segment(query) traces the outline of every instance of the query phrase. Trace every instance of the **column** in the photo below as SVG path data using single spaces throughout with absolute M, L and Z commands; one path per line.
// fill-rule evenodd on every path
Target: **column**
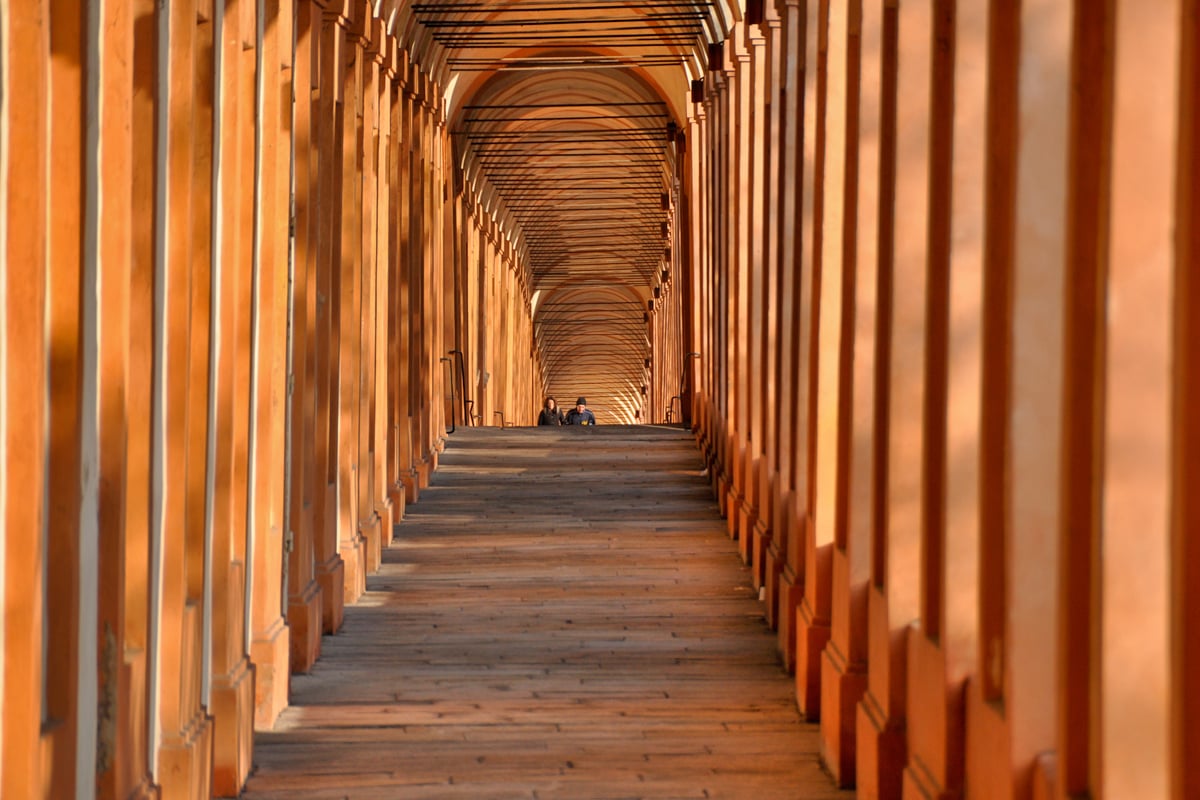
M 337 507 L 338 549 L 345 567 L 344 602 L 352 605 L 365 590 L 366 543 L 361 528 L 358 471 L 361 378 L 362 274 L 362 197 L 358 176 L 363 90 L 363 51 L 361 5 L 350 1 L 347 13 L 353 16 L 338 19 L 344 43 L 340 117 L 342 138 L 340 144 L 341 169 L 339 189 L 342 197 L 340 238 L 338 244 L 340 255 L 334 277 L 338 319 L 339 345 L 337 353 Z
M 798 637 L 797 613 L 804 589 L 806 543 L 811 511 L 810 489 L 812 426 L 812 383 L 814 327 L 816 321 L 814 293 L 821 250 L 820 230 L 824 152 L 824 37 L 820 35 L 829 6 L 815 1 L 802 7 L 789 5 L 790 24 L 794 25 L 795 71 L 797 102 L 786 122 L 797 127 L 794 156 L 785 165 L 785 179 L 794 183 L 791 205 L 785 198 L 785 224 L 793 228 L 782 252 L 786 260 L 782 322 L 785 331 L 782 398 L 795 398 L 782 445 L 781 464 L 786 462 L 787 471 L 780 470 L 786 498 L 779 506 L 780 576 L 778 641 L 788 671 L 796 669 Z
M 956 6 L 934 3 L 930 150 L 933 165 L 930 180 L 926 365 L 920 626 L 911 633 L 908 665 L 909 763 L 904 777 L 906 791 L 957 793 L 964 791 L 965 683 L 977 667 L 978 571 L 982 359 L 984 192 L 987 104 L 988 4 L 962 1 Z
M 1047 219 L 1065 219 L 1068 75 L 1061 67 L 1062 54 L 1070 50 L 1070 9 L 1052 1 L 1023 4 L 1020 15 L 993 7 L 988 25 L 989 44 L 985 206 L 987 247 L 984 255 L 983 362 L 980 446 L 980 532 L 978 680 L 970 681 L 967 702 L 967 785 L 989 787 L 989 797 L 1027 796 L 1034 791 L 1035 762 L 1042 782 L 1053 758 L 1058 699 L 1055 676 L 1046 667 L 1046 655 L 1056 648 L 1058 530 L 1061 508 L 1057 485 L 1060 467 L 1065 233 L 1061 226 L 1045 226 Z M 1018 92 L 1021 85 L 1040 87 L 1037 92 Z M 1043 782 L 1038 791 L 1053 793 Z
M 292 0 L 263 0 L 263 35 L 260 40 L 259 83 L 261 117 L 257 121 L 258 137 L 259 204 L 256 213 L 258 273 L 255 290 L 255 366 L 253 458 L 255 463 L 251 506 L 254 549 L 251 580 L 251 656 L 256 670 L 254 724 L 259 730 L 269 730 L 288 703 L 290 635 L 283 613 L 282 580 L 286 535 L 284 497 L 288 376 L 288 309 L 292 110 L 280 101 L 292 97 Z
M 778 573 L 769 568 L 769 553 L 773 545 L 779 444 L 780 437 L 779 348 L 781 337 L 779 312 L 782 277 L 780 252 L 782 240 L 782 165 L 785 45 L 782 19 L 774 3 L 765 5 L 764 16 L 765 51 L 762 77 L 766 117 L 762 130 L 766 151 L 764 155 L 764 184 L 761 189 L 764 198 L 763 227 L 762 335 L 763 343 L 761 358 L 762 382 L 762 409 L 761 456 L 755 480 L 756 491 L 757 521 L 754 530 L 754 574 L 756 582 L 764 591 L 768 623 L 773 629 L 778 623 L 774 600 L 778 594 Z
M 2 738 L 4 762 L 0 777 L 0 795 L 18 797 L 36 796 L 44 791 L 41 743 L 44 606 L 40 601 L 45 591 L 43 564 L 47 558 L 41 533 L 45 525 L 46 410 L 43 393 L 30 391 L 28 375 L 44 375 L 46 352 L 46 266 L 49 224 L 44 213 L 49 193 L 47 159 L 49 154 L 47 114 L 16 114 L 17 109 L 44 109 L 49 101 L 49 1 L 43 0 L 26 8 L 27 13 L 13 14 L 7 6 L 2 13 L 6 32 L 3 123 L 7 127 L 6 179 L 3 193 L 5 268 L 2 273 L 4 310 L 4 446 L 6 452 L 26 454 L 6 464 L 4 474 L 4 522 L 0 542 L 4 547 L 3 603 L 5 624 L 2 632 L 4 653 Z M 25 197 L 24 203 L 10 202 L 14 197 Z
M 193 106 L 197 39 L 197 10 L 194 0 L 184 0 L 159 13 L 159 47 L 165 51 L 166 72 L 158 75 L 159 120 L 157 152 L 161 169 L 157 176 L 158 202 L 155 289 L 155 356 L 152 454 L 151 527 L 152 581 L 150 602 L 158 607 L 157 624 L 152 626 L 150 648 L 157 689 L 157 774 L 164 798 L 209 796 L 213 769 L 218 760 L 212 753 L 214 727 L 202 705 L 201 655 L 204 624 L 202 598 L 196 594 L 196 573 L 203 574 L 203 552 L 194 549 L 195 540 L 187 528 L 187 442 L 190 416 L 207 414 L 206 404 L 196 406 L 189 392 L 192 303 L 190 278 L 193 267 L 193 161 L 195 153 Z
M 212 356 L 211 385 L 211 560 L 212 566 L 210 659 L 211 683 L 208 708 L 214 719 L 214 790 L 226 793 L 237 792 L 249 770 L 253 731 L 254 671 L 248 656 L 247 594 L 249 445 L 251 324 L 254 207 L 257 46 L 244 50 L 246 40 L 257 45 L 254 9 L 242 4 L 223 3 L 221 13 L 219 95 L 215 111 L 218 207 L 220 234 L 215 251 L 212 324 L 219 333 Z
M 315 98 L 319 88 L 313 66 L 314 53 L 319 52 L 320 9 L 309 0 L 296 0 L 294 87 L 296 100 L 292 112 L 293 181 L 295 186 L 291 314 L 292 320 L 290 377 L 293 387 L 288 405 L 291 416 L 288 528 L 284 534 L 292 538 L 288 556 L 288 595 L 287 620 L 290 631 L 290 667 L 293 672 L 307 672 L 320 654 L 322 590 L 315 573 L 315 497 L 320 476 L 315 459 L 317 374 L 316 369 L 316 247 L 319 155 L 315 135 L 321 123 L 314 121 Z
M 762 466 L 764 438 L 763 408 L 772 402 L 764 399 L 765 289 L 767 276 L 764 256 L 766 167 L 765 158 L 768 146 L 766 132 L 767 73 L 765 69 L 766 43 L 759 25 L 745 26 L 747 57 L 745 65 L 746 106 L 749 123 L 747 130 L 749 150 L 747 158 L 748 178 L 746 189 L 747 223 L 745 246 L 748 270 L 746 321 L 747 357 L 746 372 L 746 447 L 743 459 L 743 494 L 742 512 L 739 518 L 739 547 L 744 561 L 752 566 L 761 559 L 755 554 L 762 548 L 754 534 L 759 522 L 759 472 Z M 755 569 L 754 582 L 757 587 L 761 582 Z
M 848 160 L 854 157 L 852 118 L 848 113 L 849 80 L 849 13 L 847 5 L 835 3 L 822 8 L 825 49 L 823 70 L 819 61 L 818 104 L 825 107 L 817 135 L 822 137 L 819 198 L 820 220 L 814 220 L 814 235 L 819 225 L 819 240 L 813 240 L 815 280 L 812 343 L 807 377 L 810 387 L 810 407 L 807 498 L 810 504 L 803 535 L 804 594 L 797 612 L 796 684 L 799 709 L 811 720 L 821 717 L 821 652 L 830 636 L 830 605 L 832 597 L 832 565 L 835 534 L 844 523 L 844 489 L 849 418 L 846 414 L 852 336 L 846 325 L 853 325 L 853 272 L 846 257 L 853 254 L 853 185 L 848 182 Z
M 1107 289 L 1104 338 L 1105 358 L 1103 392 L 1103 500 L 1102 504 L 1100 654 L 1101 701 L 1100 782 L 1093 789 L 1107 797 L 1169 797 L 1180 775 L 1171 775 L 1171 717 L 1178 699 L 1171 695 L 1172 648 L 1170 625 L 1171 610 L 1183 599 L 1170 591 L 1171 539 L 1172 381 L 1180 374 L 1172 358 L 1172 315 L 1173 271 L 1193 271 L 1195 264 L 1174 263 L 1175 226 L 1187 227 L 1190 220 L 1177 218 L 1178 180 L 1189 181 L 1186 171 L 1176 175 L 1179 149 L 1186 146 L 1180 136 L 1180 9 L 1171 3 L 1149 7 L 1127 0 L 1114 3 L 1112 112 L 1111 191 L 1108 195 Z
M 1200 626 L 1200 547 L 1193 532 L 1200 527 L 1200 498 L 1186 487 L 1195 487 L 1200 479 L 1200 428 L 1193 410 L 1200 399 L 1200 331 L 1196 328 L 1200 315 L 1200 199 L 1193 176 L 1198 168 L 1200 127 L 1197 123 L 1200 91 L 1196 76 L 1200 75 L 1200 31 L 1194 21 L 1200 18 L 1195 0 L 1188 0 L 1184 6 L 1191 23 L 1181 27 L 1178 153 L 1176 163 L 1177 199 L 1176 204 L 1173 357 L 1179 366 L 1174 383 L 1172 414 L 1173 424 L 1171 550 L 1170 575 L 1172 596 L 1176 598 L 1169 617 L 1172 646 L 1170 673 L 1173 710 L 1170 719 L 1171 799 L 1180 800 L 1200 792 L 1200 775 L 1192 768 L 1200 759 L 1200 734 L 1194 721 L 1200 717 L 1200 682 L 1194 677 L 1200 669 L 1200 647 L 1195 632 Z
M 799 270 L 801 188 L 812 175 L 804 166 L 802 150 L 804 139 L 804 79 L 806 46 L 804 13 L 799 0 L 778 0 L 776 9 L 780 16 L 779 58 L 780 62 L 779 116 L 780 132 L 778 151 L 780 193 L 777 201 L 779 218 L 775 259 L 778 263 L 778 292 L 776 370 L 777 397 L 782 398 L 796 397 L 794 356 L 795 304 Z M 797 413 L 779 413 L 775 432 L 776 475 L 772 501 L 771 538 L 765 556 L 765 576 L 767 619 L 778 632 L 779 648 L 789 669 L 794 662 L 794 611 L 799 598 L 783 584 L 782 578 L 787 556 L 787 539 L 792 498 L 792 431 Z
M 879 425 L 876 380 L 880 364 L 878 326 L 880 107 L 882 7 L 874 3 L 851 2 L 847 8 L 846 79 L 846 136 L 844 257 L 847 349 L 851 358 L 841 413 L 847 430 L 844 499 L 838 505 L 832 555 L 830 637 L 821 654 L 821 732 L 826 763 L 841 787 L 855 785 L 857 706 L 867 685 L 867 625 L 865 597 L 868 591 L 872 529 L 879 524 L 881 509 L 876 502 L 875 488 L 885 473 L 881 470 L 886 428 Z
M 380 71 L 383 44 L 381 22 L 372 18 L 370 8 L 359 2 L 358 13 L 363 20 L 362 91 L 359 153 L 361 221 L 360 238 L 361 313 L 358 319 L 361 350 L 359 377 L 357 460 L 357 497 L 360 534 L 364 541 L 364 574 L 376 572 L 382 559 L 382 521 L 375 508 L 372 406 L 375 395 L 376 368 L 377 240 L 377 195 L 380 172 L 378 158 L 379 139 Z
M 336 10 L 322 6 L 313 8 L 314 44 L 319 47 L 316 110 L 313 120 L 317 145 L 317 198 L 313 206 L 319 214 L 316 223 L 315 293 L 317 298 L 314 327 L 316 395 L 313 477 L 314 505 L 313 515 L 316 574 L 322 596 L 322 633 L 335 633 L 343 623 L 346 575 L 338 544 L 338 452 L 337 448 L 339 332 L 335 267 L 340 249 L 342 196 L 341 192 L 344 43 Z
M 929 117 L 931 82 L 932 9 L 926 4 L 885 5 L 883 53 L 885 79 L 881 99 L 881 171 L 893 179 L 882 184 L 880 254 L 880 315 L 887 314 L 887 323 L 880 322 L 880 336 L 886 337 L 886 367 L 876 391 L 887 393 L 887 487 L 882 487 L 885 525 L 873 531 L 869 603 L 868 690 L 859 706 L 857 779 L 860 792 L 881 796 L 898 796 L 906 757 L 904 733 L 909 631 L 918 616 L 919 551 L 923 489 L 923 427 L 917 409 L 924 409 L 927 229 L 929 208 Z

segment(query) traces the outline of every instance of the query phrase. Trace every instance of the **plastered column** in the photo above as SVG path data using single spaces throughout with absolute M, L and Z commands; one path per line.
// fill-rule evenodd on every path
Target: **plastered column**
M 378 128 L 383 38 L 382 23 L 372 18 L 370 8 L 361 3 L 358 13 L 363 20 L 362 85 L 360 136 L 360 201 L 361 206 L 360 253 L 361 308 L 358 320 L 361 351 L 358 374 L 359 380 L 358 414 L 359 424 L 356 446 L 357 484 L 356 492 L 360 534 L 364 542 L 364 575 L 378 570 L 382 555 L 382 519 L 377 512 L 374 484 L 374 434 L 372 408 L 376 392 L 376 365 L 378 242 L 378 184 L 380 177 L 378 154 L 379 138 Z
M 252 8 L 225 3 L 221 9 L 216 142 L 219 239 L 215 253 L 212 322 L 218 332 L 212 357 L 212 520 L 211 543 L 212 577 L 209 709 L 214 718 L 214 789 L 226 793 L 238 791 L 250 767 L 254 698 L 254 671 L 247 652 L 247 570 L 249 523 L 249 431 L 251 378 L 253 279 L 255 256 L 253 252 L 257 49 L 256 20 Z
M 145 798 L 152 792 L 145 717 L 133 709 L 146 709 L 145 654 L 145 610 L 143 604 L 140 625 L 130 623 L 132 606 L 126 591 L 148 567 L 145 559 L 127 566 L 126 553 L 133 539 L 128 526 L 136 515 L 127 503 L 133 473 L 130 442 L 137 426 L 132 415 L 130 345 L 135 231 L 145 226 L 133 216 L 134 173 L 138 159 L 133 144 L 134 53 L 134 4 L 105 6 L 95 44 L 100 71 L 97 84 L 101 106 L 95 163 L 98 194 L 106 199 L 103 221 L 95 207 L 97 230 L 97 300 L 100 310 L 97 329 L 97 441 L 99 457 L 97 511 L 100 540 L 97 607 L 97 715 L 95 759 L 97 797 Z M 140 657 L 130 658 L 128 653 L 140 651 Z M 6 703 L 13 696 L 5 687 Z
M 790 252 L 790 278 L 785 278 L 782 324 L 786 330 L 782 396 L 794 398 L 792 419 L 785 432 L 787 474 L 780 473 L 788 496 L 778 507 L 781 566 L 778 638 L 788 671 L 795 670 L 798 651 L 798 610 L 804 591 L 806 543 L 811 522 L 810 476 L 813 435 L 813 411 L 814 325 L 817 320 L 815 292 L 821 249 L 820 235 L 823 194 L 824 146 L 824 103 L 825 37 L 822 32 L 827 18 L 827 5 L 814 1 L 788 8 L 796 28 L 795 37 L 798 98 L 794 117 L 787 120 L 798 127 L 793 172 L 785 164 L 785 177 L 796 182 L 789 223 L 793 226 Z
M 758 479 L 763 456 L 764 427 L 763 423 L 765 326 L 764 291 L 767 275 L 764 255 L 765 215 L 766 95 L 766 43 L 759 25 L 748 25 L 744 30 L 746 54 L 744 68 L 747 74 L 744 83 L 748 138 L 746 204 L 746 236 L 744 247 L 748 269 L 745 336 L 747 341 L 745 409 L 746 443 L 742 462 L 743 482 L 741 511 L 738 521 L 739 549 L 745 562 L 753 566 L 761 544 L 755 541 L 754 532 L 760 516 Z M 760 584 L 756 572 L 755 583 Z
M 293 73 L 295 97 L 292 125 L 294 156 L 295 212 L 293 246 L 291 362 L 292 393 L 289 399 L 291 419 L 288 531 L 292 544 L 288 554 L 288 593 L 287 620 L 290 631 L 290 669 L 294 672 L 308 672 L 319 655 L 321 642 L 321 587 L 315 573 L 314 502 L 318 475 L 315 457 L 317 376 L 316 371 L 316 215 L 314 205 L 318 198 L 316 134 L 318 128 L 313 119 L 318 73 L 313 68 L 313 56 L 319 49 L 320 9 L 309 0 L 296 0 L 295 61 Z
M 727 442 L 726 462 L 731 478 L 727 501 L 728 529 L 731 536 L 739 541 L 738 549 L 744 563 L 749 557 L 749 537 L 745 536 L 749 516 L 746 480 L 750 429 L 750 354 L 751 350 L 750 301 L 752 291 L 751 230 L 751 199 L 754 190 L 751 164 L 753 144 L 753 109 L 751 56 L 746 39 L 744 22 L 735 28 L 726 44 L 729 65 L 731 143 L 730 164 L 730 200 L 734 210 L 730 216 L 729 263 L 730 286 L 729 291 L 730 316 L 729 333 L 730 377 L 728 392 L 730 396 L 729 435 Z
M 366 544 L 360 525 L 359 444 L 362 341 L 362 255 L 361 251 L 362 197 L 358 175 L 364 64 L 361 10 L 359 3 L 347 0 L 347 16 L 339 20 L 344 40 L 341 106 L 339 119 L 342 129 L 340 190 L 342 199 L 338 265 L 334 277 L 339 329 L 337 409 L 337 507 L 338 549 L 345 566 L 344 602 L 351 605 L 365 592 Z
M 150 624 L 150 503 L 153 337 L 133 335 L 134 331 L 153 330 L 154 230 L 154 197 L 158 165 L 154 143 L 156 98 L 152 92 L 133 90 L 130 123 L 131 148 L 130 217 L 135 222 L 130 229 L 129 296 L 129 337 L 126 350 L 126 479 L 124 487 L 125 537 L 123 554 L 124 654 L 121 686 L 129 688 L 119 719 L 119 729 L 129 731 L 128 760 L 118 758 L 118 766 L 133 797 L 147 797 L 157 790 L 152 779 L 155 762 L 151 715 L 156 701 L 151 689 Z M 156 4 L 151 0 L 136 0 L 131 9 L 133 31 L 132 86 L 153 86 L 158 63 L 158 29 L 154 22 Z
M 1070 10 L 1057 2 L 1023 3 L 1020 15 L 993 13 L 989 21 L 987 209 L 982 346 L 985 363 L 981 397 L 980 614 L 978 679 L 968 683 L 966 784 L 983 797 L 1046 796 L 1047 785 L 1034 789 L 1035 762 L 1052 763 L 1058 700 L 1054 674 L 1044 666 L 1056 640 L 1059 497 L 1055 487 L 1060 466 L 1065 231 L 1044 221 L 1065 218 L 1068 76 L 1061 66 L 1070 46 Z
M 775 7 L 780 16 L 779 57 L 779 95 L 780 139 L 778 144 L 779 180 L 778 213 L 778 281 L 777 390 L 779 398 L 795 396 L 795 297 L 798 280 L 798 258 L 801 230 L 799 213 L 802 185 L 806 171 L 802 160 L 805 51 L 804 11 L 799 0 L 778 1 Z M 792 433 L 796 414 L 780 412 L 775 432 L 776 474 L 772 495 L 771 539 L 765 553 L 765 576 L 767 619 L 778 632 L 779 649 L 790 669 L 794 661 L 794 611 L 797 598 L 794 590 L 785 586 L 782 577 L 786 563 L 788 524 L 785 512 L 792 500 Z
M 315 286 L 316 298 L 314 340 L 315 344 L 316 412 L 314 447 L 314 552 L 317 579 L 322 591 L 322 632 L 334 633 L 341 627 L 344 615 L 345 567 L 338 544 L 337 465 L 338 353 L 340 337 L 335 289 L 335 267 L 340 249 L 341 210 L 342 198 L 340 183 L 343 128 L 340 119 L 343 85 L 343 38 L 338 23 L 337 9 L 314 1 L 314 33 L 319 49 L 315 115 L 313 121 L 317 134 L 317 182 L 318 200 L 313 206 L 318 212 L 316 241 Z
M 1200 775 L 1193 767 L 1200 759 L 1200 735 L 1195 722 L 1200 713 L 1200 684 L 1192 677 L 1200 671 L 1200 643 L 1194 633 L 1200 623 L 1200 547 L 1193 532 L 1200 527 L 1200 497 L 1185 487 L 1195 487 L 1200 481 L 1200 449 L 1185 446 L 1200 440 L 1196 416 L 1190 412 L 1200 400 L 1200 334 L 1196 324 L 1200 316 L 1200 197 L 1192 177 L 1200 167 L 1200 80 L 1200 30 L 1195 23 L 1198 10 L 1195 0 L 1184 3 L 1193 23 L 1181 26 L 1181 40 L 1178 147 L 1176 165 L 1176 204 L 1173 351 L 1173 358 L 1180 368 L 1176 371 L 1172 402 L 1173 442 L 1172 452 L 1171 589 L 1176 600 L 1170 613 L 1172 710 L 1170 720 L 1170 797 L 1179 800 L 1200 793 Z
M 376 235 L 375 298 L 374 393 L 371 403 L 372 441 L 372 494 L 375 511 L 381 520 L 380 531 L 381 547 L 386 548 L 392 542 L 395 511 L 389 491 L 388 444 L 390 422 L 388 393 L 391 378 L 390 365 L 389 312 L 392 257 L 392 198 L 394 186 L 391 170 L 394 161 L 392 146 L 394 135 L 393 94 L 397 46 L 395 40 L 387 36 L 381 19 L 372 24 L 378 27 L 374 35 L 380 41 L 376 151 Z
M 908 667 L 908 721 L 909 763 L 904 776 L 906 796 L 958 796 L 964 791 L 965 683 L 977 664 L 978 578 L 982 356 L 985 125 L 987 106 L 987 3 L 961 2 L 956 6 L 934 3 L 930 149 L 931 158 L 926 351 L 920 626 L 911 634 Z
M 1102 673 L 1103 633 L 1099 621 L 1103 612 L 1102 519 L 1103 479 L 1101 469 L 1105 420 L 1104 393 L 1097 389 L 1105 383 L 1104 363 L 1109 210 L 1107 205 L 1112 179 L 1114 4 L 1072 4 L 1070 45 L 1065 66 L 1070 77 L 1066 160 L 1067 177 L 1063 306 L 1062 465 L 1058 476 L 1060 493 L 1057 646 L 1057 750 L 1052 779 L 1060 796 L 1102 792 Z
M 880 115 L 882 8 L 874 3 L 851 2 L 847 7 L 846 86 L 846 134 L 844 268 L 846 275 L 844 305 L 850 310 L 844 325 L 850 357 L 848 396 L 841 399 L 847 432 L 844 499 L 835 510 L 842 520 L 836 527 L 833 547 L 830 637 L 821 655 L 821 727 L 823 760 L 841 787 L 855 786 L 857 705 L 865 690 L 868 666 L 866 602 L 869 580 L 871 531 L 879 521 L 875 490 L 882 472 L 880 454 L 884 441 L 877 423 L 878 324 Z
M 891 274 L 879 276 L 889 287 L 880 297 L 880 311 L 890 317 L 879 333 L 887 338 L 887 369 L 877 390 L 887 394 L 887 451 L 886 526 L 873 530 L 869 615 L 868 690 L 859 706 L 857 778 L 859 792 L 868 797 L 897 797 L 901 792 L 901 775 L 907 759 L 905 736 L 908 636 L 918 615 L 919 547 L 923 490 L 923 427 L 916 409 L 924 409 L 927 240 L 929 197 L 929 110 L 931 79 L 932 8 L 919 2 L 884 6 L 884 76 L 894 75 L 894 82 L 884 79 L 881 128 L 885 143 L 880 155 L 885 173 L 894 176 L 894 186 L 881 185 L 881 191 L 894 192 L 881 207 L 880 225 L 892 227 L 891 241 L 880 238 L 880 258 L 892 263 Z
M 22 452 L 26 457 L 6 464 L 3 477 L 6 502 L 4 510 L 4 614 L 3 731 L 4 764 L 0 773 L 0 793 L 7 797 L 37 796 L 44 789 L 40 736 L 45 609 L 39 601 L 45 591 L 43 569 L 46 557 L 40 533 L 45 524 L 46 409 L 42 394 L 28 391 L 27 375 L 43 374 L 46 354 L 45 274 L 48 226 L 44 211 L 49 189 L 47 185 L 48 121 L 46 113 L 18 115 L 17 108 L 44 109 L 48 101 L 49 35 L 45 27 L 49 2 L 38 2 L 25 14 L 14 14 L 5 7 L 5 113 L 1 124 L 5 125 L 9 153 L 5 186 L 4 325 L 5 348 L 4 445 L 6 452 Z
M 397 46 L 389 66 L 389 89 L 388 110 L 391 133 L 388 150 L 389 212 L 386 219 L 389 244 L 387 267 L 388 388 L 386 418 L 387 453 L 385 486 L 391 504 L 394 521 L 403 519 L 406 501 L 401 462 L 403 450 L 401 439 L 402 424 L 406 428 L 406 404 L 407 366 L 403 356 L 403 342 L 407 337 L 407 321 L 401 310 L 404 288 L 405 209 L 403 177 L 407 162 L 407 153 L 403 130 L 405 53 Z
M 832 568 L 835 534 L 844 524 L 843 494 L 846 483 L 846 451 L 849 428 L 847 402 L 851 346 L 852 303 L 847 289 L 853 286 L 853 266 L 847 259 L 847 243 L 852 241 L 846 218 L 853 218 L 854 206 L 847 174 L 848 160 L 857 154 L 848 94 L 858 88 L 849 86 L 848 66 L 850 48 L 849 11 L 845 3 L 823 6 L 824 76 L 817 100 L 825 107 L 818 135 L 823 137 L 820 196 L 819 245 L 814 241 L 813 268 L 817 273 L 814 295 L 814 336 L 808 375 L 810 383 L 809 464 L 807 494 L 810 504 L 803 544 L 804 594 L 797 612 L 796 689 L 799 708 L 812 721 L 821 718 L 821 653 L 830 636 L 830 607 L 832 596 Z
M 157 739 L 159 743 L 156 774 L 164 797 L 208 797 L 215 761 L 212 749 L 214 727 L 201 702 L 201 663 L 204 611 L 196 592 L 195 574 L 203 575 L 203 550 L 186 529 L 187 445 L 189 414 L 207 414 L 205 406 L 196 406 L 188 394 L 192 313 L 189 286 L 191 268 L 194 136 L 192 111 L 197 31 L 197 10 L 194 0 L 186 0 L 159 14 L 160 49 L 166 47 L 166 74 L 160 73 L 160 117 L 168 123 L 159 129 L 160 172 L 157 180 L 159 217 L 155 287 L 155 332 L 156 354 L 153 448 L 154 484 L 151 495 L 151 552 L 159 554 L 150 599 L 157 602 L 159 611 L 150 642 L 158 689 Z
M 411 66 L 405 63 L 402 75 L 403 89 L 399 112 L 402 126 L 399 159 L 399 199 L 396 217 L 398 221 L 398 259 L 395 298 L 398 376 L 395 397 L 398 482 L 403 489 L 406 504 L 416 502 L 419 492 L 414 460 L 412 412 L 412 373 L 413 343 L 412 302 L 413 272 L 415 263 L 413 218 L 414 196 L 414 167 L 416 134 L 413 115 L 414 104 Z
M 783 110 L 785 104 L 783 20 L 774 4 L 767 4 L 762 28 L 765 42 L 761 77 L 764 105 L 764 119 L 762 127 L 764 180 L 762 191 L 764 202 L 762 217 L 763 276 L 761 291 L 763 344 L 760 364 L 762 370 L 760 456 L 755 476 L 757 517 L 753 532 L 753 572 L 756 584 L 763 591 L 769 625 L 777 626 L 778 572 L 768 568 L 770 550 L 773 545 L 781 412 L 779 400 L 779 345 L 781 338 L 779 309 L 782 284 L 781 257 Z
M 1171 3 L 1150 6 L 1119 0 L 1115 4 L 1112 168 L 1109 201 L 1105 392 L 1102 570 L 1101 666 L 1102 737 L 1100 743 L 1101 786 L 1105 798 L 1169 797 L 1172 785 L 1170 718 L 1176 700 L 1170 693 L 1170 609 L 1182 599 L 1170 592 L 1171 383 L 1179 373 L 1171 352 L 1173 270 L 1194 270 L 1196 264 L 1173 264 L 1174 227 L 1191 222 L 1176 217 L 1177 189 L 1175 170 L 1179 151 L 1180 13 Z
M 266 0 L 262 10 L 271 23 L 263 26 L 260 63 L 259 171 L 260 179 L 257 230 L 259 273 L 256 289 L 256 358 L 255 424 L 254 545 L 251 588 L 251 657 L 256 669 L 254 723 L 258 729 L 270 729 L 288 702 L 290 633 L 282 611 L 281 580 L 285 542 L 285 430 L 288 378 L 288 309 L 292 110 L 280 100 L 292 97 L 292 0 Z
M 193 653 L 199 673 L 200 705 L 209 706 L 209 672 L 204 663 L 203 648 L 211 642 L 211 610 L 205 599 L 211 596 L 216 571 L 208 562 L 208 543 L 215 526 L 209 521 L 208 492 L 210 479 L 216 476 L 207 467 L 216 450 L 208 445 L 215 440 L 208 430 L 215 417 L 215 398 L 210 379 L 214 368 L 213 351 L 214 263 L 214 196 L 219 197 L 214 183 L 216 67 L 217 50 L 215 8 L 211 3 L 197 3 L 196 8 L 191 97 L 188 102 L 190 119 L 175 122 L 191 127 L 191 195 L 187 285 L 190 328 L 187 350 L 188 369 L 186 389 L 188 411 L 184 439 L 186 480 L 183 528 L 188 553 L 187 584 L 188 605 L 195 605 L 202 629 L 200 653 Z M 239 788 L 245 773 L 217 757 L 228 752 L 213 750 L 213 783 Z M 213 740 L 222 726 L 249 730 L 243 719 L 214 720 Z M 240 762 L 248 768 L 248 749 Z M 242 743 L 248 745 L 249 736 L 241 736 Z

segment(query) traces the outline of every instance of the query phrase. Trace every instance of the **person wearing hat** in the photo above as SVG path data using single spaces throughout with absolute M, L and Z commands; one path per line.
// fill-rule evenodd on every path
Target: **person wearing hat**
M 586 408 L 586 399 L 583 397 L 578 397 L 574 408 L 568 411 L 566 415 L 565 424 L 570 425 L 596 425 L 596 419 L 592 411 Z

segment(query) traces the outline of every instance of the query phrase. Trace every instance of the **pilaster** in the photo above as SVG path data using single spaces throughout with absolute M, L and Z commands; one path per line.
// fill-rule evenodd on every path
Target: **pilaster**
M 315 409 L 314 456 L 312 475 L 315 578 L 320 586 L 322 632 L 333 634 L 342 626 L 345 591 L 345 566 L 338 548 L 337 469 L 338 453 L 335 437 L 338 415 L 338 359 L 340 334 L 335 290 L 337 285 L 335 266 L 339 253 L 342 197 L 340 182 L 343 127 L 339 124 L 343 86 L 343 40 L 337 14 L 312 6 L 313 43 L 318 49 L 314 125 L 317 157 L 316 202 L 310 205 L 317 210 L 315 241 L 314 286 L 315 319 L 314 330 Z
M 319 476 L 315 457 L 317 383 L 315 334 L 317 325 L 316 260 L 318 222 L 313 207 L 319 196 L 317 143 L 319 124 L 313 121 L 318 74 L 313 69 L 313 55 L 319 51 L 320 11 L 310 0 L 296 0 L 295 59 L 293 74 L 296 101 L 293 111 L 294 179 L 296 195 L 293 244 L 291 371 L 293 388 L 290 399 L 291 424 L 290 505 L 288 510 L 290 545 L 288 552 L 288 596 L 287 620 L 290 631 L 290 669 L 294 672 L 308 672 L 319 655 L 321 642 L 321 587 L 315 575 L 315 493 Z

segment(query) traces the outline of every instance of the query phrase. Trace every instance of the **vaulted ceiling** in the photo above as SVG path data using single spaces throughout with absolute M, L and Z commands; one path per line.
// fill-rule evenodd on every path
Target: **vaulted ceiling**
M 722 41 L 740 12 L 741 0 L 429 0 L 420 3 L 387 3 L 393 29 L 412 45 L 414 58 L 432 72 L 446 90 L 449 121 L 465 178 L 514 240 L 533 293 L 535 332 L 549 391 L 569 406 L 579 394 L 607 421 L 633 422 L 650 348 L 643 314 L 664 267 L 665 245 L 672 227 L 680 150 L 691 81 L 705 74 L 709 43 Z

